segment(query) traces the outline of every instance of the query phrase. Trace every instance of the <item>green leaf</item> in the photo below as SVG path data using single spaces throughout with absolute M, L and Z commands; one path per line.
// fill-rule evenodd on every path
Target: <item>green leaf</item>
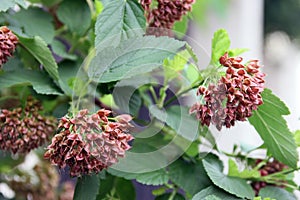
M 95 0 L 95 11 L 97 16 L 102 12 L 104 7 L 103 6 L 103 5 L 100 0 Z
M 249 51 L 249 49 L 245 48 L 237 48 L 233 49 L 230 49 L 228 52 L 229 57 L 234 57 L 239 55 L 245 52 Z
M 199 123 L 194 117 L 189 114 L 188 108 L 179 106 L 172 106 L 168 108 L 165 112 L 161 110 L 155 106 L 152 106 L 150 110 L 151 114 L 161 121 L 165 122 L 181 136 L 190 141 L 194 141 L 197 138 L 198 134 L 199 127 Z
M 297 198 L 291 193 L 282 188 L 270 186 L 268 186 L 261 189 L 260 188 L 259 195 L 263 198 L 269 198 L 267 197 L 274 199 L 272 198 L 279 200 L 296 200 Z
M 225 52 L 227 52 L 230 46 L 230 40 L 227 31 L 223 29 L 217 30 L 214 34 L 212 41 L 212 49 L 211 60 L 211 64 L 218 66 L 220 57 L 224 55 Z
M 52 7 L 62 1 L 64 0 L 39 0 L 43 3 L 42 4 L 48 7 Z
M 153 36 L 145 36 L 145 37 L 129 39 L 120 43 L 119 47 L 109 47 L 104 49 L 96 55 L 96 57 L 92 60 L 88 70 L 89 77 L 95 81 L 100 82 L 110 82 L 133 77 L 134 76 L 152 71 L 154 69 L 159 67 L 162 63 L 165 58 L 170 57 L 176 55 L 177 51 L 185 45 L 185 42 L 180 41 L 167 37 L 161 37 L 157 38 Z
M 11 17 L 16 20 L 20 27 L 23 27 L 25 33 L 30 37 L 39 36 L 48 44 L 50 44 L 54 38 L 55 34 L 54 26 L 52 22 L 53 21 L 53 17 L 48 13 L 39 8 L 32 8 L 32 7 L 26 10 L 22 9 L 14 15 Z
M 169 200 L 172 194 L 171 193 L 167 193 L 156 197 L 155 200 Z M 178 193 L 176 193 L 174 197 L 173 196 L 172 200 L 185 200 L 184 196 Z
M 169 174 L 170 180 L 180 187 L 185 191 L 191 195 L 193 195 L 212 184 L 206 173 L 204 169 L 201 161 L 197 161 L 196 163 L 188 162 L 187 162 L 180 159 L 172 163 L 169 167 Z
M 70 86 L 69 84 L 73 78 L 77 77 L 80 65 L 80 64 L 81 63 L 68 60 L 66 60 L 59 63 L 59 67 L 58 69 L 60 77 L 59 83 L 61 88 L 64 92 L 66 94 L 70 96 L 73 94 L 73 90 Z
M 63 23 L 69 28 L 71 32 L 75 32 L 79 35 L 83 35 L 87 31 L 90 26 L 91 22 L 91 13 L 88 5 L 86 1 L 84 0 L 75 0 L 77 1 L 71 0 L 64 0 L 59 6 L 57 10 L 57 16 L 59 20 Z
M 102 180 L 101 181 L 97 197 L 96 199 L 99 200 L 103 200 L 107 196 L 114 186 L 114 181 L 116 177 L 112 176 L 113 175 L 106 174 L 104 179 Z
M 131 181 L 132 180 L 126 180 L 121 178 L 117 178 L 115 181 L 115 186 L 117 195 L 120 200 L 122 200 L 135 199 L 135 190 Z M 87 197 L 86 199 L 88 199 Z
M 124 86 L 120 87 L 115 87 L 114 90 L 113 95 L 114 101 L 119 108 L 122 112 L 128 113 L 132 115 L 136 115 L 137 114 L 142 103 L 141 98 L 136 91 L 136 88 L 128 86 Z
M 15 2 L 16 3 L 26 9 L 30 6 L 24 1 L 26 0 L 14 0 Z
M 36 92 L 40 94 L 44 94 L 51 95 L 49 94 L 56 95 L 61 95 L 60 91 L 55 85 L 49 77 L 47 77 L 47 74 L 41 72 L 30 70 L 23 70 L 19 69 L 15 71 L 10 71 L 2 74 L 1 76 L 0 74 L 0 87 L 3 88 L 10 87 L 16 85 L 31 85 Z
M 191 57 L 191 56 L 187 50 L 183 50 L 176 54 L 172 59 L 168 58 L 165 59 L 163 64 L 165 75 L 165 77 L 164 77 L 166 81 L 169 81 L 179 76 L 178 72 L 184 69 L 186 65 Z
M 265 104 L 266 104 L 277 110 L 281 115 L 289 115 L 290 113 L 289 109 L 285 104 L 280 98 L 273 94 L 271 90 L 266 88 L 263 92 L 262 95 L 264 103 Z
M 284 115 L 289 114 L 289 110 L 279 98 L 272 94 L 271 90 L 265 89 L 262 95 L 264 102 L 257 110 L 253 112 L 253 116 L 249 118 L 249 122 L 253 125 L 264 141 L 264 143 L 270 153 L 278 160 L 284 163 L 293 168 L 297 167 L 298 156 L 297 149 L 296 151 L 297 146 L 294 139 L 292 134 L 289 129 L 286 120 L 281 116 Z
M 247 169 L 242 170 L 244 171 L 239 171 L 238 167 L 235 161 L 231 159 L 229 159 L 229 165 L 228 165 L 229 167 L 228 176 L 239 177 L 244 179 L 251 178 L 256 178 L 260 177 L 260 172 L 256 170 L 252 169 L 253 170 Z
M 46 43 L 38 36 L 37 36 L 33 38 L 26 38 L 19 36 L 19 41 L 22 46 L 26 49 L 38 60 L 40 64 L 42 64 L 45 69 L 56 82 L 59 78 L 58 71 L 58 67 L 52 54 Z
M 138 1 L 134 0 L 127 1 L 121 0 L 116 0 L 114 1 L 110 1 L 104 5 L 104 9 L 98 17 L 95 25 L 96 29 L 95 31 L 96 35 L 95 46 L 101 48 L 101 43 L 108 39 L 115 44 L 119 44 L 120 41 L 139 35 L 141 36 L 143 33 L 146 25 L 146 21 L 144 15 L 144 11 Z
M 300 130 L 297 130 L 294 134 L 294 138 L 296 143 L 299 148 L 300 146 Z
M 141 174 L 137 176 L 136 180 L 141 183 L 147 185 L 160 185 L 167 184 L 169 179 L 169 177 L 167 173 L 164 169 L 160 169 L 160 170 L 155 171 Z
M 2 1 L 0 5 L 0 12 L 4 11 L 2 12 L 4 12 L 8 10 L 10 8 L 14 7 L 15 3 L 14 0 L 4 0 L 6 1 Z
M 76 60 L 77 58 L 77 56 L 73 54 L 71 54 L 66 51 L 66 47 L 63 43 L 56 39 L 52 41 L 51 46 L 52 49 L 54 53 L 62 58 L 68 59 L 71 60 Z
M 74 200 L 84 200 L 86 199 L 91 200 L 95 200 L 97 196 L 99 187 L 100 185 L 100 178 L 97 176 L 99 175 L 85 175 L 85 176 L 78 178 L 74 193 Z
M 209 200 L 209 198 L 207 199 L 207 197 L 208 197 L 212 198 L 211 195 L 212 195 L 218 199 L 225 200 L 241 200 L 241 198 L 236 197 L 230 194 L 225 192 L 225 191 L 218 188 L 214 186 L 210 186 L 206 188 L 200 191 L 200 192 L 193 196 L 192 200 L 204 200 Z
M 209 177 L 214 184 L 219 187 L 231 194 L 235 195 L 238 197 L 243 198 L 247 198 L 251 199 L 254 198 L 254 192 L 251 187 L 252 186 L 248 185 L 246 180 L 236 177 L 231 177 L 226 175 L 222 173 L 223 169 L 219 160 L 215 159 L 204 159 L 203 161 L 203 165 Z

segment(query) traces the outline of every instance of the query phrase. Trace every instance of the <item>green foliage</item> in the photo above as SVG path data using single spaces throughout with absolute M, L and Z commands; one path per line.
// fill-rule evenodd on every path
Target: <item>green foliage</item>
M 160 66 L 165 58 L 175 56 L 180 47 L 181 48 L 185 46 L 185 42 L 179 41 L 171 38 L 165 37 L 161 37 L 157 38 L 153 36 L 145 36 L 145 37 L 129 39 L 121 42 L 118 47 L 110 47 L 102 49 L 96 56 L 89 67 L 88 73 L 90 78 L 95 81 L 103 83 L 108 82 L 115 81 L 128 78 L 149 72 Z
M 164 74 L 165 82 L 167 82 L 177 77 L 179 72 L 185 68 L 185 66 L 188 62 L 191 57 L 191 56 L 187 50 L 185 50 L 176 54 L 173 59 L 168 59 L 170 58 L 165 59 L 163 64 L 164 68 L 165 76 Z
M 227 193 L 223 190 L 215 186 L 210 186 L 202 190 L 195 195 L 193 196 L 192 200 L 206 200 L 215 199 L 220 200 L 218 199 L 225 200 L 241 200 L 241 198 L 239 198 L 228 193 Z
M 230 44 L 230 40 L 227 31 L 223 29 L 217 30 L 214 34 L 212 41 L 212 49 L 211 60 L 211 64 L 217 66 L 219 65 L 219 59 L 223 54 L 229 50 Z
M 57 10 L 57 16 L 59 20 L 67 26 L 70 30 L 70 31 L 79 35 L 83 35 L 87 31 L 90 26 L 91 22 L 91 13 L 88 5 L 86 1 L 84 0 L 75 0 L 77 1 L 69 0 L 64 0 L 59 6 Z
M 259 196 L 261 196 L 263 198 L 268 198 L 280 200 L 282 199 L 295 200 L 296 200 L 296 197 L 291 193 L 282 188 L 276 187 L 269 186 L 262 188 L 259 192 Z
M 167 184 L 169 180 L 169 178 L 168 173 L 163 169 L 159 169 L 161 170 L 158 170 L 151 172 L 144 173 L 137 176 L 136 180 L 141 183 L 143 184 L 150 185 L 160 185 Z
M 268 150 L 275 158 L 293 168 L 297 168 L 298 154 L 296 148 L 296 144 L 292 134 L 288 128 L 285 120 L 282 115 L 286 115 L 289 114 L 289 111 L 285 104 L 268 89 L 265 89 L 262 95 L 264 101 L 263 105 L 259 106 L 258 110 L 254 111 L 252 117 L 248 119 L 252 125 L 253 125 L 264 141 L 264 143 Z
M 12 19 L 16 20 L 20 27 L 23 28 L 25 34 L 29 36 L 29 37 L 33 37 L 40 36 L 47 44 L 51 43 L 55 35 L 54 24 L 53 26 L 52 20 L 53 22 L 53 17 L 48 13 L 38 8 L 28 8 L 27 10 L 21 9 L 21 11 L 16 13 L 12 18 Z
M 175 106 L 170 107 L 164 112 L 158 108 L 154 106 L 150 109 L 151 114 L 161 121 L 165 122 L 178 134 L 186 139 L 190 141 L 194 141 L 197 137 L 198 136 L 199 124 L 196 120 L 195 118 L 190 115 L 189 114 L 188 108 L 185 107 Z
M 7 10 L 15 5 L 15 1 L 13 0 L 7 0 L 3 2 L 1 2 L 0 7 L 0 11 L 7 11 Z
M 195 163 L 193 162 L 187 162 L 180 159 L 172 163 L 169 167 L 169 172 L 170 180 L 177 185 L 183 189 L 183 190 L 191 195 L 193 195 L 212 184 L 206 173 L 200 160 Z
M 172 197 L 173 200 L 185 200 L 184 196 L 178 193 L 177 192 L 174 196 L 172 193 L 167 193 L 156 197 L 155 200 L 168 200 Z
M 108 40 L 118 45 L 120 41 L 128 39 L 134 37 L 143 35 L 143 30 L 145 29 L 146 23 L 143 10 L 139 3 L 135 0 L 126 1 L 120 0 L 115 1 L 109 1 L 104 4 L 104 8 L 100 15 L 98 16 L 96 24 L 96 31 L 95 29 L 96 35 L 95 44 L 96 48 L 101 48 L 102 43 Z
M 298 147 L 300 147 L 300 130 L 296 130 L 298 131 L 295 131 L 294 136 L 295 141 Z
M 53 95 L 59 95 L 63 94 L 61 92 L 49 77 L 46 76 L 45 73 L 36 71 L 30 70 L 19 69 L 19 70 L 10 71 L 4 74 L 0 75 L 0 87 L 1 89 L 9 87 L 16 85 L 25 85 L 23 86 L 31 85 L 36 92 L 40 94 Z
M 98 189 L 100 185 L 100 177 L 99 179 L 98 175 L 85 175 L 82 177 L 78 178 L 74 194 L 74 200 L 85 200 L 83 199 L 95 200 L 98 193 Z
M 58 67 L 54 59 L 50 50 L 47 46 L 47 44 L 38 36 L 33 37 L 35 38 L 26 38 L 19 36 L 19 40 L 22 46 L 29 52 L 38 60 L 40 64 L 42 64 L 45 69 L 49 74 L 55 81 L 58 81 L 59 77 L 58 72 Z
M 71 60 L 76 60 L 77 58 L 77 56 L 73 54 L 69 53 L 66 51 L 66 47 L 63 43 L 56 39 L 54 39 L 51 44 L 51 47 L 54 53 L 63 58 Z
M 223 173 L 223 168 L 219 160 L 215 159 L 204 159 L 203 161 L 203 165 L 209 177 L 214 184 L 215 185 L 221 188 L 229 193 L 241 198 L 247 198 L 251 199 L 254 198 L 254 192 L 251 187 L 252 186 L 248 185 L 246 180 L 236 177 L 231 177 L 224 174 Z
M 251 178 L 256 178 L 260 177 L 260 172 L 258 170 L 252 169 L 244 169 L 243 171 L 239 171 L 237 163 L 231 159 L 229 159 L 228 168 L 229 169 L 228 176 L 239 177 L 244 179 Z

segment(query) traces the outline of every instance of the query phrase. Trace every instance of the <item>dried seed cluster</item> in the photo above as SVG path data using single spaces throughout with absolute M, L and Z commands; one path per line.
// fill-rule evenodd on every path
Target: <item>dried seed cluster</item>
M 9 30 L 6 26 L 2 26 L 1 28 L 0 26 L 0 67 L 7 62 L 8 58 L 12 56 L 12 55 L 15 50 L 18 40 L 17 36 L 12 33 L 10 29 Z
M 271 161 L 267 162 L 267 164 L 263 166 L 259 169 L 261 176 L 266 176 L 270 174 L 276 173 L 288 168 L 288 166 L 276 160 Z M 267 186 L 267 185 L 271 185 L 265 182 L 260 181 L 258 182 L 254 182 L 250 184 L 255 192 L 256 196 L 258 196 L 260 189 Z M 262 160 L 257 160 L 256 165 L 258 165 L 261 161 Z M 280 185 L 280 182 L 278 182 L 278 186 L 282 187 L 284 187 Z
M 10 151 L 14 154 L 17 153 L 27 153 L 34 149 L 39 147 L 45 144 L 50 139 L 53 134 L 55 130 L 56 124 L 56 119 L 50 117 L 42 116 L 39 112 L 43 109 L 39 102 L 31 97 L 29 97 L 24 108 L 19 107 L 12 110 L 8 110 L 6 109 L 0 110 L 0 124 L 1 128 L 0 137 L 0 149 Z
M 79 176 L 83 174 L 97 173 L 117 162 L 119 157 L 123 157 L 125 153 L 130 147 L 128 142 L 134 138 L 130 134 L 126 134 L 128 126 L 131 126 L 128 122 L 132 119 L 126 115 L 121 115 L 117 117 L 115 122 L 108 121 L 108 117 L 111 112 L 107 110 L 101 109 L 96 113 L 89 115 L 88 110 L 85 109 L 80 111 L 74 118 L 67 116 L 63 117 L 60 121 L 58 128 L 59 133 L 52 138 L 52 142 L 48 147 L 44 155 L 44 158 L 49 159 L 53 164 L 63 168 L 67 165 L 70 169 L 70 176 Z
M 151 8 L 152 0 L 141 0 L 141 4 L 145 11 L 145 15 L 148 23 L 148 27 L 147 33 L 151 35 L 155 35 L 159 36 L 164 35 L 170 35 L 170 31 L 176 21 L 180 21 L 183 15 L 186 15 L 192 8 L 192 4 L 196 1 L 194 0 L 157 0 L 157 7 L 155 8 Z
M 217 84 L 212 84 L 207 87 L 201 86 L 198 89 L 197 95 L 203 95 L 205 103 L 204 104 L 198 103 L 194 104 L 190 110 L 191 113 L 196 113 L 196 117 L 200 120 L 201 124 L 209 126 L 211 123 L 215 125 L 218 130 L 221 130 L 222 126 L 229 128 L 235 124 L 235 121 L 245 121 L 248 117 L 252 116 L 252 111 L 257 109 L 257 107 L 263 103 L 261 93 L 264 88 L 264 79 L 265 74 L 261 73 L 259 70 L 258 60 L 250 60 L 246 65 L 241 64 L 243 58 L 239 57 L 228 57 L 227 52 L 219 60 L 221 65 L 227 68 L 225 76 L 221 77 Z
M 27 174 L 22 171 L 16 172 L 21 176 L 17 178 L 15 175 L 12 179 L 8 181 L 9 186 L 15 191 L 17 199 L 23 199 L 46 200 L 50 200 L 57 199 L 56 194 L 56 190 L 58 186 L 59 180 L 59 176 L 56 169 L 52 167 L 49 163 L 45 162 L 36 165 L 33 169 L 33 174 Z

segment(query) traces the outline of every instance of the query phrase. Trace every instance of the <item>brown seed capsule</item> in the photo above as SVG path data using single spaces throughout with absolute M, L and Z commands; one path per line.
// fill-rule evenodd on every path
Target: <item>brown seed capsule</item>
M 182 16 L 187 14 L 187 12 L 191 11 L 192 8 L 192 4 L 196 1 L 192 0 L 161 0 L 157 1 L 157 7 L 153 8 L 151 8 L 151 6 L 152 0 L 141 0 L 140 2 L 145 11 L 145 15 L 147 20 L 148 25 L 147 34 L 150 35 L 162 36 L 164 35 L 171 36 L 172 34 L 171 30 L 174 25 L 175 22 L 181 20 Z
M 2 26 L 1 28 L 0 26 L 0 69 L 4 63 L 5 64 L 8 60 L 9 57 L 12 57 L 12 55 L 15 50 L 18 40 L 17 36 L 12 33 L 6 26 Z
M 221 77 L 217 84 L 210 84 L 207 88 L 200 85 L 196 95 L 201 95 L 204 97 L 205 103 L 202 105 L 197 104 L 190 109 L 191 113 L 196 113 L 196 117 L 200 120 L 201 124 L 209 126 L 210 123 L 215 124 L 218 130 L 221 130 L 222 126 L 229 128 L 235 124 L 235 121 L 244 121 L 252 115 L 252 111 L 257 109 L 257 107 L 263 103 L 261 95 L 260 95 L 264 88 L 264 82 L 263 78 L 265 75 L 258 70 L 260 67 L 257 60 L 250 61 L 248 65 L 241 64 L 242 58 L 240 57 L 234 57 L 230 58 L 226 52 L 219 60 L 221 65 L 227 68 L 225 76 Z M 255 73 L 252 69 L 251 74 L 248 69 L 251 68 L 256 70 Z M 211 110 L 208 114 L 207 110 Z
M 0 137 L 0 149 L 10 151 L 14 154 L 17 153 L 27 153 L 33 149 L 37 148 L 45 144 L 49 140 L 51 136 L 54 132 L 56 125 L 56 119 L 49 117 L 43 116 L 38 113 L 42 108 L 39 102 L 29 97 L 26 104 L 25 108 L 16 108 L 12 110 L 0 110 L 0 124 L 1 128 Z
M 70 169 L 70 176 L 79 176 L 85 174 L 97 173 L 117 162 L 119 158 L 124 156 L 126 151 L 130 148 L 128 142 L 134 138 L 131 135 L 127 134 L 125 129 L 131 126 L 129 123 L 131 117 L 127 115 L 122 115 L 116 118 L 117 122 L 111 122 L 108 120 L 108 116 L 112 112 L 101 108 L 97 113 L 89 114 L 87 110 L 82 110 L 73 118 L 69 116 L 62 117 L 58 127 L 59 133 L 54 136 L 43 157 L 50 160 L 52 164 L 56 165 L 61 168 L 68 166 Z

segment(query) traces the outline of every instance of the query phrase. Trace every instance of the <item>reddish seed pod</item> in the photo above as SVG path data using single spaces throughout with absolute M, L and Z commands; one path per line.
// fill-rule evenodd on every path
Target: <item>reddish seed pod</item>
M 257 107 L 263 103 L 261 95 L 260 95 L 264 88 L 264 82 L 263 80 L 264 74 L 258 71 L 259 69 L 258 61 L 251 61 L 251 66 L 258 72 L 254 73 L 250 73 L 247 71 L 248 67 L 241 64 L 242 58 L 240 57 L 236 57 L 230 58 L 226 52 L 219 60 L 221 65 L 227 68 L 225 76 L 221 77 L 217 84 L 210 84 L 207 88 L 203 86 L 199 86 L 197 93 L 198 96 L 202 95 L 205 101 L 204 105 L 197 104 L 191 108 L 190 112 L 195 113 L 202 125 L 214 124 L 219 131 L 224 126 L 229 128 L 235 124 L 235 121 L 244 121 L 252 115 L 252 111 L 257 109 Z M 206 110 L 211 109 L 210 113 L 206 112 Z
M 53 137 L 52 142 L 47 148 L 47 150 L 44 155 L 44 158 L 50 160 L 52 164 L 56 165 L 60 168 L 64 168 L 66 166 L 70 166 L 70 176 L 79 176 L 86 174 L 97 173 L 117 162 L 120 157 L 124 157 L 126 151 L 130 149 L 128 142 L 134 138 L 129 134 L 127 134 L 128 130 L 126 129 L 132 127 L 129 122 L 132 118 L 128 115 L 121 115 L 116 117 L 117 122 L 111 122 L 107 119 L 111 112 L 102 108 L 97 113 L 89 114 L 87 110 L 82 110 L 74 117 L 67 116 L 63 117 L 60 123 L 62 125 L 59 129 L 60 132 Z
M 16 35 L 10 31 L 10 29 L 5 26 L 1 26 L 3 27 L 0 27 L 0 69 L 4 63 L 5 64 L 8 60 L 9 57 L 11 57 L 16 48 L 17 42 L 18 44 L 18 39 Z

